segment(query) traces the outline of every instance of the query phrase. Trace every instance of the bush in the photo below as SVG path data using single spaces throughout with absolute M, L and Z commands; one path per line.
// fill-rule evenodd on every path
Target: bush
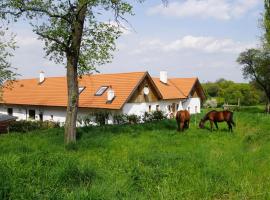
M 134 114 L 130 114 L 132 115 L 126 115 L 128 123 L 131 124 L 137 124 L 141 122 L 141 117 Z
M 105 125 L 107 120 L 108 120 L 110 113 L 106 111 L 102 112 L 95 112 L 89 115 L 92 116 L 95 118 L 95 122 L 99 125 L 102 126 L 100 125 Z
M 60 126 L 61 125 L 57 122 L 47 121 L 31 121 L 21 120 L 19 121 L 15 121 L 10 124 L 9 129 L 12 132 L 27 132 L 35 130 L 43 130 L 53 128 L 59 128 Z
M 78 117 L 77 122 L 78 122 L 80 126 L 84 126 L 84 127 L 93 125 L 94 121 L 93 120 L 93 116 L 92 115 L 88 115 L 86 116 Z
M 162 111 L 156 111 L 152 112 L 152 117 L 153 121 L 159 121 L 167 118 L 165 113 Z
M 114 124 L 119 124 L 119 125 L 123 124 L 127 124 L 128 122 L 127 115 L 125 114 L 116 114 L 116 116 L 115 114 L 113 118 L 114 120 Z
M 204 104 L 204 107 L 207 108 L 217 108 L 217 100 L 215 99 L 209 99 L 211 100 L 207 100 Z

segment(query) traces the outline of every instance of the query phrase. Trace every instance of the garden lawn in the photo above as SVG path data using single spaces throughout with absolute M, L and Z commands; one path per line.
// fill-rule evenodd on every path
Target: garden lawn
M 78 142 L 65 148 L 63 142 L 63 129 L 54 129 L 23 134 L 15 133 L 0 136 L 0 199 L 120 199 L 266 199 L 270 199 L 270 117 L 260 113 L 235 112 L 236 127 L 234 133 L 227 132 L 227 124 L 220 124 L 220 130 L 211 132 L 206 129 L 202 130 L 195 127 L 195 117 L 193 117 L 190 129 L 183 134 L 176 131 L 176 122 L 168 120 L 140 125 L 133 125 L 94 127 L 79 129 Z M 201 116 L 196 116 L 197 125 Z

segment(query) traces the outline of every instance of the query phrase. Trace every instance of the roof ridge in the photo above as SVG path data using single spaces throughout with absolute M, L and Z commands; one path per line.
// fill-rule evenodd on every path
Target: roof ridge
M 143 74 L 147 72 L 148 74 L 148 71 L 134 71 L 136 72 L 131 72 L 115 73 L 107 73 L 87 74 L 82 75 L 82 77 L 85 76 L 90 76 L 88 75 L 94 76 L 109 75 L 113 75 L 126 74 L 130 74 L 141 73 Z M 66 76 L 65 76 L 49 76 L 44 78 L 48 79 L 64 78 L 66 78 Z M 35 80 L 40 78 L 38 77 L 34 78 L 30 78 L 20 79 L 16 79 L 16 81 L 31 80 Z M 80 77 L 79 75 L 78 78 Z

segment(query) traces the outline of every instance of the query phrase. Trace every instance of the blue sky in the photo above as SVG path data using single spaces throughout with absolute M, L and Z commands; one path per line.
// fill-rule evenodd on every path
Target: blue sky
M 169 77 L 190 77 L 197 76 L 203 82 L 216 80 L 220 78 L 225 78 L 239 82 L 243 82 L 240 66 L 235 61 L 239 53 L 247 48 L 256 47 L 259 43 L 259 39 L 261 32 L 259 25 L 259 20 L 263 11 L 263 0 L 178 0 L 176 1 L 170 0 L 168 6 L 164 7 L 159 0 L 148 0 L 142 4 L 134 3 L 134 10 L 135 16 L 128 16 L 127 18 L 132 27 L 126 24 L 123 24 L 126 28 L 123 35 L 117 42 L 117 50 L 114 54 L 113 62 L 96 68 L 103 73 L 127 72 L 136 71 L 149 71 L 153 76 L 158 76 L 160 70 L 167 70 Z M 15 56 L 12 62 L 13 66 L 18 68 L 19 72 L 23 78 L 37 77 L 40 70 L 44 70 L 47 76 L 56 76 L 65 75 L 65 67 L 57 65 L 44 58 L 43 43 L 35 38 L 37 37 L 31 32 L 31 27 L 25 23 L 20 23 L 12 26 L 12 31 L 17 33 L 17 40 L 20 48 L 15 52 Z

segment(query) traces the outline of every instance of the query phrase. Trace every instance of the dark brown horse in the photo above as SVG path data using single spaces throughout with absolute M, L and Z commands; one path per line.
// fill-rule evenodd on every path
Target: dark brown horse
M 204 126 L 205 122 L 209 120 L 210 121 L 211 129 L 212 132 L 213 128 L 213 124 L 215 124 L 215 125 L 218 130 L 218 122 L 227 122 L 229 130 L 229 131 L 233 132 L 232 125 L 235 126 L 235 124 L 233 120 L 233 112 L 229 111 L 217 111 L 213 110 L 213 111 L 208 112 L 205 116 L 200 122 L 199 126 L 200 128 L 204 128 Z
M 190 118 L 190 113 L 186 110 L 181 110 L 183 111 L 178 111 L 176 114 L 176 120 L 178 127 L 178 131 L 184 131 L 185 128 L 189 129 L 187 128 L 189 128 Z

